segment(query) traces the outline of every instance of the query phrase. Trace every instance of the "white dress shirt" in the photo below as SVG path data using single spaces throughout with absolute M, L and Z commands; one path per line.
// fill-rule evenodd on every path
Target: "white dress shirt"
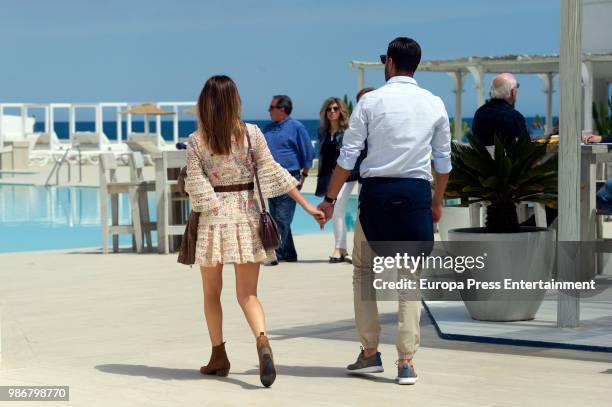
M 433 159 L 435 170 L 439 173 L 449 173 L 452 167 L 450 158 L 451 146 L 451 136 L 448 115 L 442 100 L 428 91 L 418 86 L 413 78 L 405 76 L 394 76 L 383 86 L 362 96 L 350 118 L 349 127 L 345 132 L 339 158 L 337 164 L 348 171 L 353 169 L 360 154 L 367 144 L 368 148 L 367 155 L 360 167 L 360 173 L 363 178 L 376 177 L 420 178 L 432 181 L 431 160 Z

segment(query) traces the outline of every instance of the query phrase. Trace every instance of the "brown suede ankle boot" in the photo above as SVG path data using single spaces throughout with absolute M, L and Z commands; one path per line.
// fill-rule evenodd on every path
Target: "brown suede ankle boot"
M 228 375 L 230 368 L 230 363 L 227 357 L 225 349 L 225 341 L 221 344 L 213 347 L 211 356 L 209 362 L 206 366 L 202 366 L 200 369 L 201 374 L 208 375 L 215 375 L 224 377 Z
M 276 373 L 272 351 L 269 343 L 268 339 L 262 331 L 256 342 L 259 359 L 260 375 L 260 379 L 262 384 L 266 387 L 270 387 L 274 382 L 276 377 Z

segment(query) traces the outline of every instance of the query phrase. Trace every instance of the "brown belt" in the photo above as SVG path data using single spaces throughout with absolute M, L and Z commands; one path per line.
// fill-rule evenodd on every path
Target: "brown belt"
M 240 191 L 253 190 L 254 188 L 254 184 L 255 183 L 252 182 L 244 184 L 226 185 L 219 185 L 214 187 L 214 191 L 217 192 L 236 192 Z

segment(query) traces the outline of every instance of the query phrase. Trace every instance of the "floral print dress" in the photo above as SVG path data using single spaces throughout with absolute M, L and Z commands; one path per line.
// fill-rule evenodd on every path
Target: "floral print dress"
M 252 263 L 275 260 L 275 250 L 265 250 L 259 236 L 259 226 L 260 209 L 255 190 L 232 192 L 214 192 L 214 186 L 243 184 L 254 182 L 254 175 L 249 155 L 246 136 L 242 145 L 237 144 L 236 137 L 232 137 L 232 152 L 228 155 L 213 154 L 205 145 L 200 134 L 196 131 L 189 136 L 187 152 L 187 176 L 185 182 L 185 190 L 189 194 L 193 210 L 200 213 L 195 257 L 196 263 L 205 266 L 214 266 L 220 263 Z M 258 167 L 262 194 L 267 198 L 278 196 L 286 193 L 298 185 L 298 181 L 274 160 L 268 148 L 264 135 L 256 125 L 246 124 L 250 137 Z

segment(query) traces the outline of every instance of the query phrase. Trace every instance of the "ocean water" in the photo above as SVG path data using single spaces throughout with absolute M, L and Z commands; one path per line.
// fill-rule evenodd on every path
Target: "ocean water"
M 197 129 L 195 120 L 179 120 L 179 137 L 186 137 Z M 55 121 L 54 126 L 54 130 L 60 139 L 69 139 L 69 126 L 68 122 Z M 117 140 L 117 128 L 116 121 L 105 121 L 103 124 L 103 131 L 111 141 Z M 161 133 L 163 138 L 168 141 L 173 141 L 173 122 L 168 120 L 161 120 Z M 319 126 L 319 119 L 312 120 L 300 120 L 305 126 L 312 140 L 317 140 L 317 130 Z M 94 131 L 96 124 L 92 121 L 82 121 L 76 123 L 76 131 Z M 132 131 L 137 132 L 144 132 L 144 121 L 132 121 Z M 267 120 L 246 120 L 246 122 L 252 123 L 257 125 L 262 129 L 271 121 Z M 35 132 L 42 132 L 44 129 L 44 122 L 36 122 L 34 128 Z M 125 120 L 122 123 L 122 132 L 124 141 L 127 133 L 127 126 Z M 150 121 L 150 132 L 156 132 L 156 125 L 155 121 Z
M 319 119 L 299 119 L 305 126 L 312 141 L 317 140 L 317 132 L 319 125 Z M 196 124 L 194 120 L 179 120 L 179 137 L 186 137 L 196 129 Z M 165 140 L 172 141 L 173 137 L 173 121 L 161 120 L 161 132 L 162 136 Z M 103 124 L 103 131 L 111 141 L 117 139 L 116 125 L 116 121 L 105 121 Z M 60 139 L 68 139 L 68 122 L 58 122 L 54 122 L 54 130 Z M 77 131 L 93 131 L 96 124 L 92 121 L 83 121 L 76 124 Z M 144 121 L 132 121 L 132 128 L 134 132 L 144 132 Z M 526 117 L 528 127 L 532 133 L 537 134 L 542 132 L 532 128 L 534 117 Z M 268 120 L 246 120 L 247 122 L 257 124 L 261 129 L 271 121 Z M 43 131 L 44 126 L 44 122 L 35 122 L 35 131 L 39 132 Z M 155 121 L 150 121 L 150 132 L 156 132 L 156 125 Z M 124 140 L 126 133 L 126 124 L 123 120 L 122 127 L 122 132 Z M 471 117 L 463 119 L 471 129 L 472 120 Z

